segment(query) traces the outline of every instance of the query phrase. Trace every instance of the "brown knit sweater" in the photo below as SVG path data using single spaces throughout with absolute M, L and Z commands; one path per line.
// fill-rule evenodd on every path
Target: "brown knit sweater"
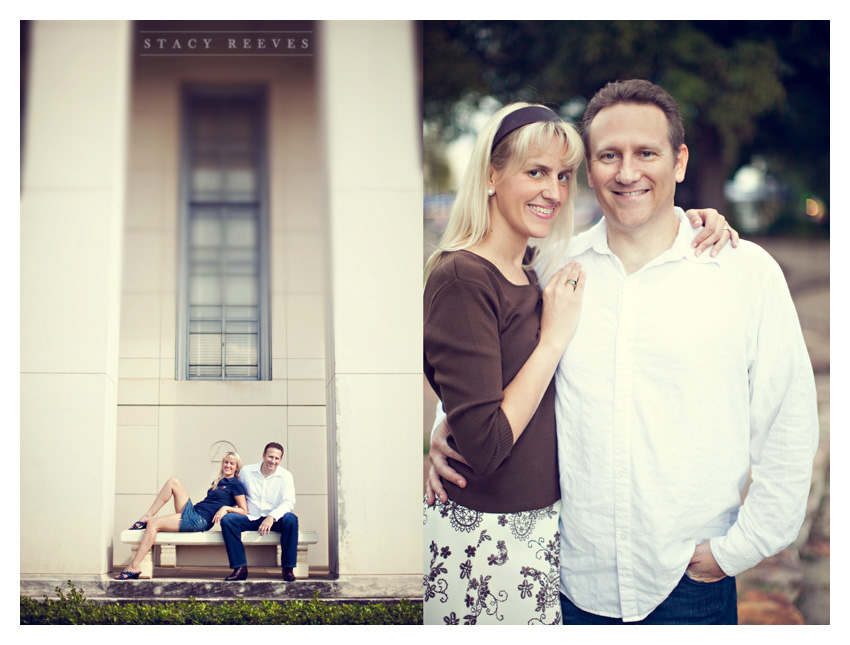
M 534 350 L 539 339 L 542 296 L 533 273 L 528 272 L 531 285 L 514 285 L 488 260 L 468 251 L 458 251 L 446 255 L 429 276 L 424 292 L 424 373 L 445 407 L 452 433 L 451 444 L 470 463 L 471 468 L 450 459 L 450 465 L 467 479 L 467 486 L 463 489 L 443 479 L 449 498 L 466 507 L 483 512 L 510 513 L 546 507 L 560 498 L 556 448 L 554 379 L 550 384 L 536 412 L 514 446 L 510 424 L 500 408 L 504 389 L 514 378 Z

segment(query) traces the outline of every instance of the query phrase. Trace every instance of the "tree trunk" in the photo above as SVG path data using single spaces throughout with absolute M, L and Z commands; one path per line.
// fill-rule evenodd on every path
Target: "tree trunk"
M 724 214 L 731 222 L 732 213 L 724 195 L 724 185 L 727 178 L 727 167 L 723 157 L 723 151 L 719 136 L 712 130 L 700 129 L 694 131 L 694 136 L 689 137 L 689 159 L 685 182 L 682 183 L 681 199 L 677 199 L 677 204 L 685 208 L 713 208 Z

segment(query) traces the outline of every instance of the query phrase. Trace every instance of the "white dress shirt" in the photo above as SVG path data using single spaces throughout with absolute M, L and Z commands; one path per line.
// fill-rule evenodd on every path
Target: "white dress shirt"
M 643 619 L 665 599 L 681 579 L 698 542 L 709 540 L 713 555 L 724 572 L 735 576 L 793 542 L 803 521 L 819 429 L 813 373 L 794 306 L 779 265 L 759 246 L 742 240 L 737 250 L 727 245 L 715 259 L 707 252 L 697 259 L 689 243 L 697 233 L 677 207 L 680 229 L 671 249 L 629 276 L 608 246 L 605 220 L 572 241 L 566 259 L 577 259 L 588 273 L 579 327 L 556 372 L 558 453 L 563 504 L 561 515 L 561 591 L 579 607 L 592 613 L 632 621 Z M 751 467 L 753 480 L 743 506 L 740 499 Z
M 294 511 L 296 497 L 295 492 L 294 480 L 290 472 L 279 465 L 271 475 L 265 477 L 261 471 L 262 462 L 243 467 L 240 471 L 239 476 L 247 491 L 248 519 L 254 520 L 271 515 L 277 522 L 285 513 Z

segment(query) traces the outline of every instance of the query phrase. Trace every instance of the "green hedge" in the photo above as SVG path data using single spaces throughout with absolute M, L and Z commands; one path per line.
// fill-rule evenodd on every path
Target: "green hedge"
M 242 599 L 218 603 L 199 602 L 192 598 L 186 601 L 144 603 L 140 602 L 102 603 L 86 599 L 82 591 L 77 589 L 69 581 L 67 594 L 55 587 L 59 600 L 45 599 L 41 601 L 24 597 L 20 599 L 20 624 L 25 625 L 33 624 L 130 625 L 379 625 L 422 624 L 422 604 L 402 600 L 397 603 L 333 603 L 320 601 L 318 594 L 311 600 L 267 601 L 252 604 Z

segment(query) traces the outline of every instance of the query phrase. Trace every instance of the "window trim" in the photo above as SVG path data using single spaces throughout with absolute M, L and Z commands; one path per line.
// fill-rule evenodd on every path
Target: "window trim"
M 265 86 L 247 85 L 218 85 L 214 86 L 187 84 L 181 87 L 180 104 L 180 115 L 178 199 L 178 227 L 175 362 L 175 379 L 179 381 L 271 381 L 272 377 L 270 267 L 269 158 L 268 96 Z M 258 194 L 259 198 L 258 219 L 258 269 L 258 374 L 256 379 L 226 379 L 224 364 L 220 378 L 189 378 L 188 300 L 189 296 L 189 244 L 191 179 L 190 174 L 190 101 L 200 98 L 247 98 L 256 100 L 258 113 Z

